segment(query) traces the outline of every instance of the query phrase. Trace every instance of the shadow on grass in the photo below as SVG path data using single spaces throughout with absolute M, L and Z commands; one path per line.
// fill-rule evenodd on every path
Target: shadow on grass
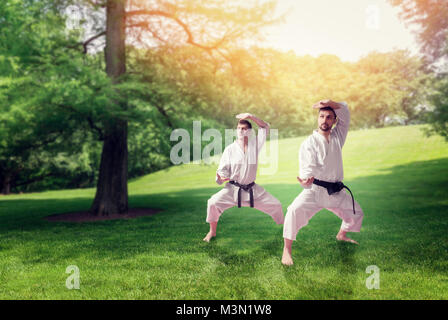
M 232 208 L 224 213 L 220 220 L 218 238 L 207 245 L 201 241 L 209 228 L 205 222 L 207 198 L 221 189 L 216 187 L 161 194 L 133 195 L 129 197 L 130 207 L 151 207 L 163 209 L 162 213 L 152 216 L 129 220 L 115 220 L 90 223 L 58 223 L 45 221 L 43 217 L 54 214 L 88 209 L 93 199 L 85 198 L 53 199 L 20 199 L 8 200 L 6 196 L 0 203 L 0 244 L 2 248 L 14 251 L 14 247 L 19 246 L 23 261 L 30 263 L 43 260 L 55 262 L 61 259 L 74 259 L 87 256 L 93 259 L 121 259 L 150 252 L 155 255 L 178 254 L 208 254 L 210 258 L 220 261 L 223 268 L 254 265 L 265 259 L 278 258 L 279 265 L 283 244 L 281 228 L 267 215 L 251 208 Z M 389 263 L 385 258 L 413 266 L 424 266 L 435 271 L 441 270 L 447 258 L 447 242 L 446 238 L 448 205 L 445 192 L 448 179 L 448 158 L 430 161 L 416 162 L 387 169 L 383 174 L 346 181 L 366 214 L 361 233 L 352 236 L 361 243 L 360 247 L 338 242 L 333 239 L 339 228 L 340 219 L 327 211 L 317 214 L 303 230 L 293 248 L 296 265 L 284 271 L 286 278 L 299 271 L 307 260 L 315 261 L 323 268 L 337 265 L 341 277 L 347 278 L 344 291 L 348 297 L 351 293 L 351 275 L 360 267 L 357 263 L 356 252 L 368 254 L 370 249 L 384 251 L 374 263 Z M 301 190 L 298 185 L 276 184 L 262 185 L 282 202 L 284 211 Z M 319 248 L 302 244 L 319 243 Z M 326 286 L 321 284 L 315 290 L 324 290 Z M 314 287 L 311 281 L 309 287 Z

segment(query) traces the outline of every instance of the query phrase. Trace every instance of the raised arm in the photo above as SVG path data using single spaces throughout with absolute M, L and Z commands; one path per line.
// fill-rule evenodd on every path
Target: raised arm
M 335 131 L 341 142 L 341 147 L 344 145 L 349 128 L 350 120 L 350 113 L 346 102 L 337 102 L 330 100 L 321 100 L 312 107 L 314 108 L 331 107 L 335 111 L 338 121 L 336 125 L 333 130 Z
M 266 122 L 253 115 L 249 113 L 243 113 L 236 115 L 236 118 L 242 120 L 251 120 L 255 122 L 259 127 L 269 129 L 269 124 Z
M 257 126 L 261 128 L 265 128 L 267 131 L 269 128 L 269 124 L 266 122 L 253 115 L 250 115 L 249 119 L 254 121 L 257 125 Z
M 259 131 L 257 136 L 258 144 L 258 150 L 261 150 L 262 147 L 266 141 L 267 136 L 269 133 L 270 124 L 249 113 L 241 113 L 236 116 L 236 118 L 243 120 L 251 120 L 255 122 L 259 128 Z
M 341 143 L 341 147 L 344 145 L 347 135 L 349 129 L 350 121 L 350 114 L 347 103 L 346 102 L 342 102 L 337 104 L 341 107 L 334 109 L 338 119 L 338 121 L 334 129 L 338 136 L 339 136 Z

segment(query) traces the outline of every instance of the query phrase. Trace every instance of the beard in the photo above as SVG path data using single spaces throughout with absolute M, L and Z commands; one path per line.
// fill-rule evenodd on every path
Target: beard
M 327 124 L 323 124 L 319 126 L 319 130 L 320 129 L 325 132 L 329 131 L 331 130 L 331 126 L 325 125 Z

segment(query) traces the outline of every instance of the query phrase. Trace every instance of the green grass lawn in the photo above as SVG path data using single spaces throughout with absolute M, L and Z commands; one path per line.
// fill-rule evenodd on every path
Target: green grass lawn
M 334 214 L 324 210 L 317 214 L 299 233 L 293 247 L 294 266 L 285 268 L 280 262 L 283 245 L 282 230 L 269 216 L 250 208 L 231 208 L 221 216 L 217 238 L 208 244 L 201 241 L 209 228 L 205 221 L 207 199 L 222 188 L 214 183 L 215 165 L 188 165 L 173 167 L 129 182 L 130 206 L 164 208 L 163 212 L 156 215 L 135 219 L 85 223 L 49 222 L 43 219 L 47 215 L 88 209 L 93 199 L 95 189 L 66 190 L 17 195 L 0 196 L 0 299 L 448 299 L 448 144 L 439 137 L 424 137 L 420 125 L 350 132 L 343 151 L 345 179 L 366 214 L 361 233 L 350 234 L 360 245 L 339 242 L 334 239 L 341 222 Z M 298 149 L 304 137 L 279 140 L 279 164 L 277 175 L 259 175 L 256 181 L 281 201 L 285 210 L 301 190 L 296 180 L 298 168 Z M 66 267 L 76 265 L 80 271 L 80 290 L 66 289 Z M 380 289 L 366 289 L 366 267 L 376 265 L 380 271 Z

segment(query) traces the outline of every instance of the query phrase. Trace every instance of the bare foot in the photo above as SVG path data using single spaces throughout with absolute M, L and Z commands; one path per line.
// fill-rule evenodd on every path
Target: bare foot
M 208 242 L 210 242 L 211 239 L 217 235 L 215 234 L 214 234 L 210 231 L 205 237 L 203 240 L 203 241 Z
M 340 241 L 344 241 L 352 243 L 357 244 L 359 245 L 360 244 L 356 241 L 347 237 L 346 234 L 348 232 L 343 231 L 339 231 L 339 232 L 336 237 L 336 239 Z
M 285 248 L 283 252 L 282 261 L 281 259 L 282 264 L 287 265 L 293 265 L 293 260 L 291 256 L 291 253 Z

